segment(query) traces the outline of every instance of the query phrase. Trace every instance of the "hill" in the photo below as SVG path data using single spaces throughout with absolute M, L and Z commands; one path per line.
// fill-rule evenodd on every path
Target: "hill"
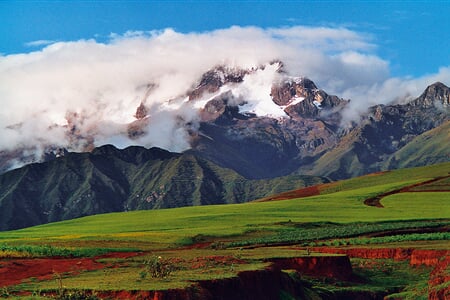
M 239 203 L 249 201 L 267 195 L 303 186 L 326 182 L 325 178 L 295 175 L 268 180 L 247 180 L 232 170 L 222 168 L 206 160 L 190 154 L 172 153 L 158 148 L 146 149 L 142 147 L 131 147 L 121 150 L 107 144 L 88 153 L 70 153 L 62 157 L 44 163 L 32 164 L 0 175 L 0 230 L 13 229 L 100 213 L 211 204 Z
M 217 299 L 231 294 L 230 298 L 278 299 L 279 294 L 302 299 L 341 299 L 397 297 L 412 299 L 424 298 L 428 295 L 444 295 L 449 287 L 441 281 L 446 275 L 442 268 L 448 263 L 449 216 L 448 205 L 448 163 L 431 166 L 392 171 L 319 186 L 322 195 L 280 201 L 258 202 L 111 213 L 85 217 L 6 232 L 0 232 L 0 258 L 2 269 L 9 276 L 0 276 L 4 297 L 40 296 L 46 299 L 66 295 L 85 299 L 120 298 L 137 299 L 143 297 L 181 299 Z M 369 206 L 365 201 L 369 198 L 413 185 L 417 186 L 407 192 L 384 197 L 381 201 L 384 207 Z M 438 179 L 444 175 L 447 179 L 430 184 L 430 179 Z M 154 270 L 165 270 L 164 276 L 155 275 Z M 247 292 L 245 297 L 240 293 L 243 289 Z
M 443 186 L 435 185 L 433 190 L 440 192 L 450 192 L 447 180 L 450 176 L 450 162 L 446 162 L 422 167 L 408 168 L 374 173 L 354 178 L 316 185 L 308 187 L 285 192 L 260 199 L 254 200 L 257 202 L 302 198 L 323 195 L 331 195 L 338 192 L 350 192 L 357 189 L 369 189 L 376 186 L 383 186 L 387 189 L 381 193 L 376 193 L 368 194 L 367 199 L 377 195 L 380 195 L 408 187 L 422 184 L 426 185 L 428 181 L 439 180 L 443 182 Z
M 440 191 L 419 192 L 420 198 L 413 199 L 416 205 L 409 208 L 409 193 L 401 201 L 395 202 L 386 199 L 387 203 L 397 209 L 381 209 L 364 204 L 365 199 L 396 189 L 443 176 L 448 176 L 450 162 L 431 166 L 397 170 L 389 172 L 370 175 L 316 186 L 321 195 L 306 198 L 292 197 L 288 200 L 263 202 L 259 201 L 239 204 L 214 205 L 106 214 L 86 217 L 7 232 L 1 233 L 0 238 L 34 237 L 43 239 L 75 234 L 78 238 L 94 235 L 111 235 L 111 239 L 144 238 L 163 244 L 198 235 L 224 237 L 239 234 L 252 234 L 249 228 L 266 231 L 275 228 L 284 228 L 283 222 L 290 220 L 294 222 L 381 222 L 386 221 L 449 218 L 450 214 L 446 207 L 448 193 Z M 426 206 L 427 210 L 422 209 Z

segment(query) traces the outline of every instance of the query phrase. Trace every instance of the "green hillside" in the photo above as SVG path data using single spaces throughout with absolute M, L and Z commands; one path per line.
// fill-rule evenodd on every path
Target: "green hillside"
M 386 164 L 389 169 L 404 168 L 417 166 L 426 164 L 427 165 L 443 162 L 450 160 L 450 155 L 448 146 L 450 139 L 450 120 L 440 126 L 424 133 L 418 136 L 390 157 Z
M 449 192 L 421 192 L 412 197 L 409 193 L 397 194 L 396 201 L 386 198 L 386 208 L 380 208 L 364 205 L 364 199 L 422 181 L 448 174 L 450 162 L 438 165 L 393 171 L 334 183 L 324 190 L 324 194 L 307 198 L 278 201 L 180 208 L 105 214 L 49 224 L 13 231 L 0 233 L 0 240 L 17 242 L 23 239 L 31 239 L 38 243 L 53 239 L 61 241 L 74 239 L 83 240 L 138 240 L 152 243 L 152 247 L 163 247 L 173 244 L 191 243 L 197 236 L 206 236 L 225 239 L 238 236 L 242 238 L 276 233 L 287 229 L 293 230 L 285 224 L 294 223 L 321 222 L 332 222 L 346 224 L 357 222 L 374 222 L 407 220 L 450 219 Z
M 0 232 L 0 260 L 2 267 L 20 274 L 0 279 L 0 283 L 8 285 L 2 289 L 3 297 L 14 299 L 36 295 L 41 299 L 89 299 L 146 297 L 153 294 L 172 295 L 174 289 L 198 299 L 197 291 L 215 292 L 208 300 L 223 296 L 224 290 L 209 286 L 211 282 L 222 284 L 251 275 L 254 280 L 243 285 L 242 289 L 261 285 L 261 273 L 270 276 L 270 287 L 278 276 L 282 276 L 285 283 L 297 289 L 287 291 L 280 287 L 274 287 L 276 295 L 265 298 L 278 300 L 277 295 L 288 295 L 288 299 L 327 299 L 340 295 L 345 298 L 371 295 L 380 298 L 401 292 L 405 299 L 423 299 L 428 295 L 428 283 L 432 269 L 423 267 L 411 267 L 409 261 L 396 261 L 389 259 L 351 258 L 353 273 L 358 279 L 342 282 L 335 278 L 309 277 L 286 266 L 282 270 L 266 268 L 274 261 L 287 259 L 328 260 L 338 257 L 332 249 L 356 249 L 383 250 L 408 253 L 414 248 L 444 255 L 448 249 L 450 218 L 448 179 L 449 163 L 380 173 L 315 187 L 322 195 L 279 201 L 252 202 L 239 204 L 215 205 L 109 213 L 63 221 L 11 231 Z M 405 188 L 410 189 L 381 198 L 382 208 L 364 204 L 368 198 Z M 167 275 L 160 277 L 150 275 L 158 268 L 168 268 Z M 37 264 L 44 270 L 46 264 L 51 264 L 46 273 L 35 269 Z M 257 292 L 252 290 L 249 294 L 252 298 Z M 173 299 L 184 299 L 182 295 Z
M 252 200 L 275 193 L 329 181 L 320 177 L 295 175 L 265 180 L 248 180 L 231 170 L 220 167 L 206 160 L 190 154 L 172 153 L 158 148 L 146 149 L 142 147 L 131 147 L 121 150 L 111 146 L 103 146 L 88 153 L 70 153 L 63 157 L 44 163 L 30 165 L 0 175 L 0 230 L 14 229 L 101 213 L 215 204 L 238 203 Z

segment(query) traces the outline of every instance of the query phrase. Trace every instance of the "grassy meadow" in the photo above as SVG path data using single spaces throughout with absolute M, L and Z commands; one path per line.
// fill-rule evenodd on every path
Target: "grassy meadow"
M 320 195 L 296 199 L 238 204 L 186 207 L 180 208 L 103 214 L 0 233 L 0 257 L 8 258 L 62 256 L 67 257 L 92 257 L 115 251 L 123 252 L 138 251 L 140 255 L 129 258 L 98 258 L 107 268 L 78 273 L 58 275 L 59 280 L 31 278 L 19 284 L 7 287 L 8 295 L 18 291 L 59 290 L 63 284 L 66 289 L 111 290 L 152 290 L 188 287 L 197 280 L 202 280 L 235 276 L 239 271 L 261 269 L 268 265 L 267 259 L 278 257 L 288 257 L 323 254 L 305 252 L 306 247 L 319 246 L 346 246 L 351 245 L 376 247 L 414 247 L 415 243 L 421 248 L 448 249 L 450 218 L 450 193 L 443 191 L 435 191 L 428 187 L 426 191 L 398 193 L 381 198 L 383 208 L 365 205 L 364 200 L 384 193 L 439 177 L 449 176 L 450 162 L 433 166 L 386 172 L 319 186 Z M 157 255 L 175 267 L 169 276 L 150 280 L 145 267 L 147 261 Z M 371 237 L 371 233 L 395 232 L 387 236 Z M 431 272 L 427 270 L 417 275 L 418 280 Z M 442 180 L 439 186 L 446 186 L 449 180 Z M 420 233 L 420 229 L 427 229 L 427 233 Z M 201 244 L 205 247 L 192 247 Z

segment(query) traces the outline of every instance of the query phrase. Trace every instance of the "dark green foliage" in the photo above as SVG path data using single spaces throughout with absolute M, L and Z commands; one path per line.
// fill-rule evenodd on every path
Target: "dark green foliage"
M 365 223 L 360 222 L 356 223 L 341 224 L 331 223 L 319 223 L 301 224 L 298 226 L 292 226 L 289 222 L 285 224 L 287 228 L 278 231 L 274 234 L 258 238 L 234 242 L 229 244 L 230 247 L 235 247 L 262 244 L 284 244 L 301 243 L 312 246 L 319 245 L 315 241 L 350 237 L 354 237 L 366 234 L 387 232 L 397 230 L 428 228 L 438 228 L 449 225 L 450 221 L 446 220 L 440 221 L 401 221 L 387 222 Z M 429 236 L 415 235 L 396 235 L 377 238 L 379 242 L 396 242 L 404 241 L 429 239 L 436 240 L 449 238 L 448 233 L 435 233 Z M 335 241 L 329 242 L 328 246 L 338 246 L 347 242 L 356 244 L 358 239 Z M 370 242 L 370 239 L 363 239 L 362 241 Z
M 103 248 L 73 248 L 73 249 L 57 247 L 49 245 L 16 245 L 0 244 L 0 252 L 14 252 L 23 253 L 33 257 L 87 257 L 96 256 L 112 252 L 125 252 L 136 251 L 136 249 L 129 249 L 119 248 L 115 249 Z
M 152 278 L 164 278 L 168 277 L 171 273 L 177 269 L 175 265 L 170 261 L 159 256 L 154 256 L 144 262 L 144 270 L 140 272 L 140 277 L 141 279 L 145 279 L 148 273 Z
M 155 148 L 131 147 L 121 150 L 108 145 L 96 149 L 90 153 L 70 153 L 65 156 L 46 163 L 28 165 L 20 169 L 10 171 L 0 176 L 0 230 L 16 229 L 51 222 L 101 213 L 212 204 L 241 203 L 279 192 L 325 182 L 325 178 L 305 176 L 290 176 L 269 180 L 248 180 L 229 169 L 225 169 L 190 154 L 178 154 Z

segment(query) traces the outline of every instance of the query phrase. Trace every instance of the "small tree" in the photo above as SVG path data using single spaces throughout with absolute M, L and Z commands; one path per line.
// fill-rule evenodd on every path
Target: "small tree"
M 144 262 L 144 264 L 145 270 L 140 273 L 140 278 L 144 279 L 148 273 L 153 278 L 165 278 L 169 276 L 175 269 L 174 265 L 169 261 L 164 259 L 160 256 L 154 256 Z

